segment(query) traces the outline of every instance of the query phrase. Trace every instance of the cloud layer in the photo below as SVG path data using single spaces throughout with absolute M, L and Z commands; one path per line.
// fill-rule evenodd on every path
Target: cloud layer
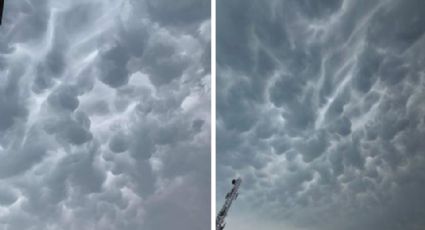
M 210 40 L 209 1 L 131 0 L 106 1 L 90 0 L 48 0 L 32 1 L 6 1 L 3 24 L 0 30 L 0 228 L 10 230 L 31 229 L 35 230 L 58 229 L 80 230 L 103 229 L 139 229 L 150 230 L 173 229 L 210 229 L 210 116 L 209 101 L 210 89 L 209 58 Z
M 297 0 L 253 1 L 217 1 L 217 56 L 218 60 L 217 99 L 217 149 L 218 207 L 222 203 L 224 195 L 230 186 L 229 181 L 235 174 L 243 177 L 243 183 L 240 196 L 229 219 L 229 227 L 232 222 L 241 229 L 248 229 L 262 221 L 268 223 L 268 229 L 391 229 L 421 229 L 424 225 L 425 160 L 425 71 L 425 37 L 425 3 L 419 0 L 397 1 L 323 1 Z

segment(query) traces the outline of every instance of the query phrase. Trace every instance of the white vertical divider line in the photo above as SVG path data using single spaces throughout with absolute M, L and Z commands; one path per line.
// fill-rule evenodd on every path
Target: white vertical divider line
M 211 124 L 211 184 L 211 230 L 215 230 L 215 226 L 216 202 L 216 0 L 211 0 Z

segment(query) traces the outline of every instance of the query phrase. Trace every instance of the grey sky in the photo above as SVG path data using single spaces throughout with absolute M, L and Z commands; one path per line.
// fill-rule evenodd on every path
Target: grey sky
M 345 1 L 285 0 L 256 1 L 251 0 L 217 0 L 217 173 L 217 206 L 222 205 L 225 193 L 230 189 L 230 179 L 237 174 L 243 179 L 240 195 L 231 210 L 227 227 L 242 230 L 260 229 L 353 230 L 358 229 L 419 230 L 425 227 L 425 183 L 425 68 L 425 2 L 420 0 Z
M 210 2 L 206 0 L 15 0 L 6 2 L 3 23 L 0 29 L 0 228 L 10 230 L 30 229 L 35 230 L 61 229 L 66 230 L 118 229 L 127 230 L 209 229 L 210 223 L 210 56 Z

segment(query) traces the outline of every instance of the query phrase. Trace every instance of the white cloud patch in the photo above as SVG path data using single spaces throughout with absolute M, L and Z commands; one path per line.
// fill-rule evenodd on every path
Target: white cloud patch
M 204 56 L 209 55 L 209 1 L 135 1 L 131 0 L 107 1 L 70 0 L 56 1 L 51 0 L 31 1 L 6 1 L 3 23 L 0 31 L 0 229 L 26 229 L 88 229 L 152 229 L 209 229 L 210 223 L 210 105 L 209 63 Z

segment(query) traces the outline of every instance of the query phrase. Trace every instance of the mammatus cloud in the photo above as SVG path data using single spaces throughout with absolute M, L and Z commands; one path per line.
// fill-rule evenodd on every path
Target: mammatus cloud
M 308 0 L 250 1 L 232 0 L 217 2 L 217 55 L 218 59 L 217 102 L 218 117 L 217 126 L 218 201 L 220 205 L 232 177 L 239 174 L 243 179 L 240 196 L 229 219 L 238 228 L 249 229 L 242 224 L 253 226 L 262 221 L 271 229 L 322 229 L 422 229 L 425 225 L 424 219 L 425 165 L 425 109 L 424 35 L 425 29 L 425 3 L 419 0 L 397 1 L 312 1 Z
M 0 228 L 10 230 L 83 229 L 144 229 L 148 230 L 173 229 L 208 229 L 210 225 L 210 134 L 209 109 L 210 81 L 208 56 L 210 40 L 209 2 L 204 0 L 184 1 L 144 1 L 122 0 L 116 1 L 58 0 L 23 1 L 7 1 L 0 35 Z

